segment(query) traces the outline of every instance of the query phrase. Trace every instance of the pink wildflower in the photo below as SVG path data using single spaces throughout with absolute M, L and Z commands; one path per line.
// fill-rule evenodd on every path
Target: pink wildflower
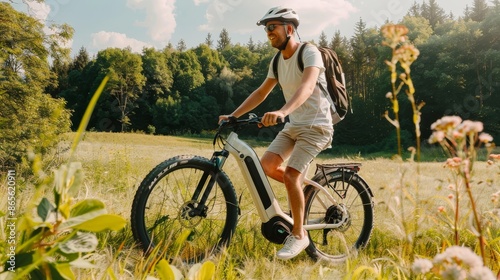
M 458 157 L 453 157 L 455 158 L 448 158 L 444 165 L 444 167 L 450 167 L 452 168 L 459 167 L 462 161 L 462 159 Z
M 428 272 L 432 269 L 433 265 L 431 261 L 427 259 L 416 259 L 413 264 L 412 267 L 412 269 L 415 273 L 420 274 L 424 274 Z
M 457 129 L 452 132 L 452 137 L 455 139 L 463 139 L 465 136 L 465 134 L 462 129 L 461 131 Z
M 461 117 L 455 116 L 445 116 L 443 117 L 432 124 L 431 127 L 432 130 L 439 130 L 446 131 L 450 128 L 454 128 L 458 126 L 462 121 Z
M 500 159 L 500 154 L 490 154 L 490 157 L 494 159 Z
M 479 141 L 483 143 L 488 143 L 493 141 L 493 137 L 490 134 L 486 133 L 481 133 L 479 136 Z
M 445 137 L 445 133 L 442 131 L 434 131 L 428 141 L 431 144 L 441 142 L 443 141 Z
M 472 268 L 478 266 L 480 267 L 484 265 L 481 258 L 473 252 L 470 248 L 466 247 L 456 246 L 452 246 L 447 248 L 443 253 L 436 255 L 433 261 L 434 264 L 445 264 L 458 263 L 462 264 Z
M 473 133 L 478 133 L 482 131 L 484 127 L 482 122 L 477 122 L 468 120 L 464 120 L 457 128 L 457 130 L 462 131 L 466 134 Z

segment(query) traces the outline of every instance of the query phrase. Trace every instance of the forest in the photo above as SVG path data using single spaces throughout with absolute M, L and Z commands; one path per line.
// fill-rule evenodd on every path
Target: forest
M 267 43 L 255 43 L 251 37 L 246 44 L 233 44 L 227 30 L 223 29 L 217 38 L 208 32 L 204 42 L 193 48 L 188 48 L 182 39 L 175 45 L 169 44 L 162 49 L 146 48 L 140 53 L 134 53 L 128 48 L 107 48 L 92 56 L 82 47 L 74 57 L 70 56 L 71 50 L 64 48 L 62 43 L 71 38 L 75 30 L 66 24 L 54 25 L 55 34 L 46 36 L 40 23 L 29 15 L 17 11 L 7 2 L 0 2 L 0 165 L 19 161 L 28 147 L 42 153 L 57 143 L 58 135 L 76 129 L 93 94 L 106 75 L 110 78 L 92 116 L 88 129 L 95 131 L 118 132 L 135 132 L 164 135 L 197 135 L 215 129 L 219 115 L 232 112 L 265 78 L 269 64 L 276 51 Z M 425 105 L 421 109 L 422 142 L 427 142 L 432 122 L 446 115 L 484 122 L 484 131 L 492 135 L 495 140 L 500 138 L 500 1 L 474 0 L 462 15 L 448 14 L 433 0 L 419 4 L 415 3 L 400 22 L 409 29 L 409 39 L 421 53 L 411 67 L 417 102 Z M 361 18 L 355 28 L 354 35 L 348 38 L 339 33 L 324 34 L 311 43 L 332 48 L 339 54 L 346 77 L 347 87 L 351 97 L 351 112 L 335 128 L 334 147 L 353 146 L 364 152 L 395 150 L 395 128 L 384 119 L 384 113 L 392 107 L 385 94 L 391 90 L 390 73 L 385 62 L 391 55 L 391 49 L 383 45 L 380 27 L 369 27 Z M 407 148 L 415 143 L 412 107 L 403 93 L 399 101 L 403 147 Z M 258 114 L 279 108 L 284 102 L 277 86 L 266 101 L 254 111 Z

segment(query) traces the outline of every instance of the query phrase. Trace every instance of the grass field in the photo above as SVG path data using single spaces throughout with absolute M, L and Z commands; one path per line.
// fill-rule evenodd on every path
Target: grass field
M 214 260 L 216 264 L 216 279 L 375 279 L 412 278 L 411 265 L 415 257 L 431 258 L 453 244 L 453 229 L 450 225 L 453 215 L 450 186 L 455 180 L 448 169 L 444 168 L 442 162 L 417 163 L 390 159 L 336 158 L 329 155 L 320 155 L 316 162 L 362 162 L 360 174 L 369 184 L 374 194 L 375 206 L 375 226 L 371 240 L 367 247 L 345 263 L 333 265 L 320 262 L 314 262 L 304 253 L 289 261 L 280 261 L 275 258 L 275 253 L 280 247 L 264 239 L 260 233 L 260 223 L 234 159 L 230 159 L 226 164 L 225 169 L 241 198 L 241 215 L 235 236 L 226 252 Z M 123 216 L 128 220 L 135 191 L 143 178 L 154 166 L 175 155 L 192 154 L 210 157 L 214 149 L 210 139 L 202 139 L 134 134 L 86 133 L 77 150 L 75 160 L 82 162 L 85 178 L 84 187 L 79 190 L 76 200 L 87 198 L 98 198 L 104 202 L 109 212 Z M 106 279 L 107 270 L 112 270 L 119 279 L 132 279 L 145 278 L 147 265 L 141 252 L 134 243 L 129 225 L 123 231 L 99 234 L 99 251 L 90 255 L 89 259 L 100 265 L 99 269 L 78 271 L 79 279 Z M 492 201 L 492 194 L 500 191 L 500 165 L 489 165 L 485 162 L 477 161 L 474 166 L 473 183 L 473 193 L 482 213 L 487 213 L 496 207 Z M 499 270 L 500 244 L 500 226 L 497 219 L 488 224 L 487 266 L 497 274 Z M 460 244 L 472 247 L 478 254 L 477 239 L 470 230 L 469 219 L 471 213 L 467 197 L 460 193 L 462 210 L 459 222 Z M 277 182 L 271 182 L 283 208 L 287 205 L 285 188 Z M 266 143 L 255 142 L 257 152 L 260 156 L 264 152 Z M 190 267 L 178 265 L 181 270 L 187 271 Z M 59 145 L 63 151 L 69 142 Z M 309 175 L 314 172 L 314 168 L 310 168 Z

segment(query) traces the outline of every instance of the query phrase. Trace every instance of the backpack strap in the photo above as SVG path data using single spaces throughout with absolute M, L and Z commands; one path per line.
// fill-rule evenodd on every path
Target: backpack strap
M 272 63 L 273 71 L 274 75 L 276 80 L 278 80 L 278 84 L 279 84 L 278 73 L 278 65 L 279 59 L 281 55 L 281 51 L 278 51 L 275 55 L 273 59 L 273 65 Z
M 309 43 L 305 43 L 301 45 L 299 49 L 298 58 L 298 63 L 299 69 L 300 69 L 302 73 L 304 69 L 303 55 L 302 54 L 305 48 L 305 46 Z

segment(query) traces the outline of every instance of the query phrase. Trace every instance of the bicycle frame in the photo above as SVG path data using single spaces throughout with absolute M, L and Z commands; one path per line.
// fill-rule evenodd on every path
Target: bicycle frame
M 228 154 L 224 152 L 225 150 L 235 157 L 246 183 L 262 223 L 266 223 L 274 217 L 278 216 L 284 219 L 293 225 L 293 219 L 288 215 L 283 212 L 276 198 L 265 173 L 264 172 L 258 156 L 252 147 L 245 142 L 239 139 L 236 132 L 231 132 L 227 138 L 224 147 L 222 151 L 214 153 L 214 157 L 219 158 L 219 169 L 222 169 Z M 303 184 L 311 185 L 320 190 L 330 201 L 329 205 L 338 205 L 337 201 L 328 192 L 325 188 L 316 182 L 306 178 Z M 334 224 L 319 223 L 319 224 L 304 225 L 305 230 L 311 230 L 333 228 L 339 227 L 344 221 Z M 323 202 L 326 210 L 328 204 Z

